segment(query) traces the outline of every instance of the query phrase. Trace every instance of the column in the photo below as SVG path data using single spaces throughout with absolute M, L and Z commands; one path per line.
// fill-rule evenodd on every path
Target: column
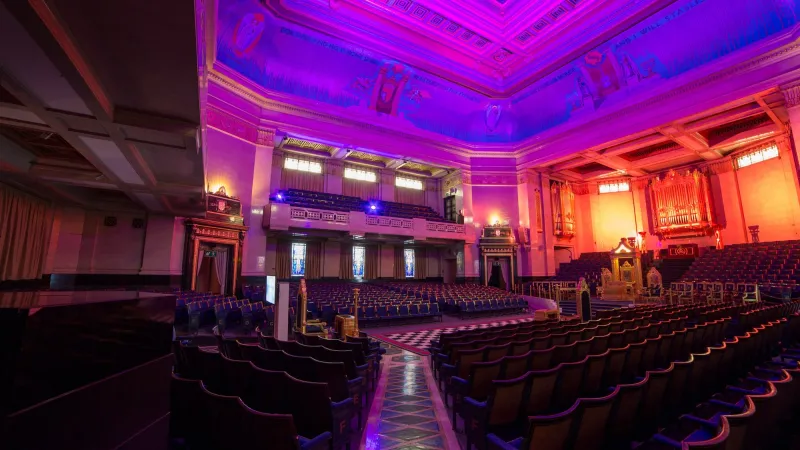
M 382 201 L 386 201 L 393 202 L 395 198 L 395 172 L 390 169 L 381 169 L 378 174 L 380 185 L 380 189 L 379 196 Z
M 463 195 L 463 205 L 465 220 L 465 230 L 468 236 L 464 246 L 464 277 L 468 279 L 472 278 L 481 283 L 480 274 L 480 262 L 481 258 L 478 244 L 480 237 L 482 227 L 487 224 L 476 221 L 474 216 L 472 192 L 471 171 L 461 170 L 461 183 Z
M 270 185 L 270 192 L 275 193 L 280 190 L 281 186 L 281 180 L 285 154 L 282 150 L 276 149 L 273 148 L 272 155 L 272 161 Z
M 333 159 L 329 159 L 325 161 L 325 166 L 324 177 L 325 175 L 324 186 L 325 192 L 330 194 L 341 195 L 343 191 L 343 175 L 344 165 L 342 161 Z
M 538 258 L 542 265 L 541 269 L 534 267 L 535 274 L 541 276 L 555 276 L 554 244 L 552 210 L 550 190 L 550 177 L 545 174 L 540 174 L 540 182 L 538 187 L 540 194 L 542 209 L 542 231 L 539 235 L 539 243 Z
M 440 214 L 443 214 L 443 197 L 441 191 L 441 183 L 439 179 L 427 178 L 424 182 L 426 207 L 428 206 Z
M 242 255 L 242 283 L 248 283 L 247 277 L 258 277 L 254 282 L 261 282 L 266 274 L 266 263 L 267 241 L 266 231 L 262 225 L 264 206 L 268 205 L 271 192 L 271 180 L 273 172 L 273 153 L 275 142 L 275 129 L 259 128 L 255 149 L 253 169 L 253 180 L 249 208 L 242 212 L 245 219 L 245 224 L 249 227 L 243 244 Z
M 800 155 L 798 152 L 800 148 L 800 82 L 793 85 L 781 87 L 785 101 L 785 107 L 787 111 L 789 119 L 788 125 L 792 133 L 791 139 L 792 141 L 790 146 L 794 164 L 791 165 L 794 173 L 794 185 L 800 199 Z

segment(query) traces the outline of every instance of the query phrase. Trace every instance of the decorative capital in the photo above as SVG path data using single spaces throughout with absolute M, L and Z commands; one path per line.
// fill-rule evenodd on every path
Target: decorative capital
M 258 145 L 274 147 L 275 145 L 275 129 L 269 129 L 259 128 L 258 131 L 256 143 Z
M 785 108 L 791 108 L 800 105 L 800 83 L 792 86 L 785 86 L 781 88 L 781 90 L 784 96 L 785 104 Z
M 331 159 L 327 159 L 324 164 L 327 174 L 335 176 L 342 176 L 344 171 L 344 164 L 341 160 Z

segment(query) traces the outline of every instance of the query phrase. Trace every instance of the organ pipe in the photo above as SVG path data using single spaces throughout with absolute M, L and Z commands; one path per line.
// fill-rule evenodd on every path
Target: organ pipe
M 650 183 L 651 209 L 655 234 L 661 237 L 673 237 L 683 235 L 712 235 L 714 230 L 714 222 L 710 188 L 707 175 L 695 169 L 680 172 L 670 171 L 663 177 L 654 178 Z
M 567 182 L 551 181 L 551 197 L 554 235 L 567 238 L 572 238 L 575 234 L 575 195 L 571 185 Z

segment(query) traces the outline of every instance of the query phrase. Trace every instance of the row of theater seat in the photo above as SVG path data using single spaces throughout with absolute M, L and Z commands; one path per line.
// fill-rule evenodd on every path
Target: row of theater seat
M 776 326 L 741 345 L 737 339 L 724 340 L 724 331 L 735 329 L 728 314 L 746 311 L 748 307 L 723 307 L 708 312 L 709 321 L 682 328 L 686 316 L 640 326 L 618 333 L 617 342 L 611 342 L 614 334 L 606 335 L 607 346 L 597 343 L 605 340 L 597 335 L 588 340 L 542 350 L 531 350 L 524 356 L 505 356 L 500 361 L 472 362 L 466 379 L 454 382 L 465 395 L 460 403 L 455 396 L 456 405 L 464 416 L 468 439 L 479 448 L 526 448 L 535 441 L 537 449 L 573 449 L 628 448 L 633 439 L 654 431 L 660 417 L 679 414 L 695 400 L 703 397 L 721 373 L 735 372 L 733 356 L 746 354 L 744 349 L 759 348 L 756 339 L 780 337 L 780 329 Z M 745 326 L 767 324 L 787 313 L 786 307 L 778 306 L 741 313 Z M 517 363 L 527 359 L 529 372 L 516 379 L 503 379 L 510 369 L 517 372 L 526 368 Z M 667 389 L 687 395 L 664 396 Z M 654 338 L 647 338 L 654 329 L 660 333 Z M 524 438 L 512 439 L 526 430 Z M 486 381 L 496 375 L 488 389 Z M 748 339 L 758 333 L 746 334 Z
M 343 212 L 356 211 L 401 218 L 422 218 L 433 221 L 442 222 L 449 222 L 431 208 L 427 206 L 393 202 L 377 201 L 369 202 L 357 197 L 326 193 L 294 189 L 290 189 L 281 193 L 281 199 L 272 198 L 273 201 L 281 201 L 295 206 Z M 374 211 L 370 206 L 375 206 Z
M 746 358 L 737 360 L 730 366 L 709 361 L 704 364 L 695 354 L 696 361 L 692 376 L 696 370 L 705 371 L 711 380 L 720 379 L 716 386 L 701 385 L 692 392 L 698 394 L 689 398 L 685 409 L 688 413 L 673 421 L 663 428 L 639 448 L 645 450 L 698 448 L 733 450 L 755 448 L 781 448 L 785 435 L 793 433 L 800 405 L 800 376 L 798 339 L 800 335 L 800 318 L 794 313 L 785 318 L 777 318 L 752 329 L 725 344 L 734 346 L 745 347 Z M 686 385 L 693 386 L 691 377 Z
M 323 345 L 307 346 L 294 342 L 284 342 L 262 335 L 258 344 L 220 338 L 218 351 L 189 346 L 179 346 L 177 373 L 173 383 L 178 386 L 173 392 L 173 405 L 180 402 L 197 405 L 198 390 L 189 386 L 188 380 L 201 380 L 203 388 L 211 395 L 239 398 L 240 408 L 257 416 L 258 421 L 243 413 L 236 414 L 242 421 L 228 432 L 236 430 L 251 439 L 254 430 L 247 430 L 249 420 L 274 430 L 274 424 L 265 423 L 264 415 L 290 415 L 275 418 L 274 423 L 283 423 L 287 430 L 277 433 L 276 447 L 267 446 L 263 448 L 349 448 L 352 432 L 351 427 L 352 419 L 357 414 L 361 425 L 362 411 L 370 382 L 374 391 L 380 353 L 376 351 L 366 352 L 364 348 L 376 349 L 367 339 L 357 342 L 322 339 L 316 341 Z M 173 411 L 173 419 L 184 438 L 191 441 L 192 448 L 238 448 L 209 434 L 213 427 L 202 427 L 198 424 L 211 413 L 178 406 Z M 298 446 L 289 447 L 291 432 Z M 273 445 L 271 440 L 260 445 Z M 241 445 L 242 440 L 232 440 Z

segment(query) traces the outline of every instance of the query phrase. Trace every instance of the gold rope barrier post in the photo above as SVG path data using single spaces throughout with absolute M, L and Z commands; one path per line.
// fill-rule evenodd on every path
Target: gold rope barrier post
M 353 292 L 354 292 L 354 318 L 353 337 L 357 337 L 360 335 L 359 330 L 358 316 L 359 308 L 359 302 L 360 288 L 355 288 Z

